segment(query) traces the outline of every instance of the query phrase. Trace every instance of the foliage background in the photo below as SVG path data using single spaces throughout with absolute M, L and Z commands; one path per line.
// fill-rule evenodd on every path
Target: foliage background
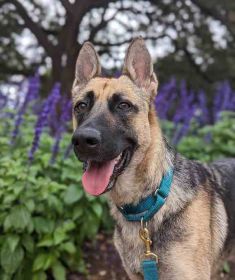
M 79 1 L 57 0 L 43 1 L 0 0 L 0 52 L 1 56 L 0 87 L 0 204 L 0 279 L 39 280 L 48 279 L 65 280 L 71 271 L 89 274 L 83 258 L 84 240 L 94 241 L 99 230 L 108 232 L 112 229 L 113 223 L 108 213 L 108 208 L 105 197 L 95 198 L 86 195 L 81 187 L 82 164 L 75 159 L 70 142 L 72 132 L 70 91 L 76 57 L 83 42 L 88 39 L 94 43 L 100 55 L 104 74 L 118 76 L 126 47 L 133 36 L 142 35 L 145 39 L 153 58 L 160 83 L 160 87 L 155 102 L 157 112 L 168 140 L 180 152 L 189 158 L 208 162 L 224 157 L 235 157 L 235 119 L 234 62 L 235 6 L 233 1 L 169 0 L 155 1 Z M 229 271 L 227 263 L 224 270 Z

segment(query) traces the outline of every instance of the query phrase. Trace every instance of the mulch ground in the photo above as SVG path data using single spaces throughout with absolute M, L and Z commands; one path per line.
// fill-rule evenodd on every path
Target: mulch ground
M 85 257 L 87 268 L 89 274 L 86 276 L 73 273 L 69 275 L 68 280 L 129 280 L 122 266 L 121 261 L 113 245 L 112 236 L 104 234 L 99 234 L 95 243 L 86 243 L 84 246 Z M 218 265 L 219 269 L 217 274 L 211 278 L 214 280 L 235 280 L 235 249 L 227 257 L 222 259 Z M 223 267 L 225 260 L 229 265 L 229 272 L 223 272 Z

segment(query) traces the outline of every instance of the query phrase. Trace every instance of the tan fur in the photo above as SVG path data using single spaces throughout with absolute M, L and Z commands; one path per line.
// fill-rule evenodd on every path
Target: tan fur
M 204 190 L 203 192 L 203 185 L 201 190 L 191 204 L 186 209 L 182 217 L 182 225 L 184 228 L 184 233 L 185 237 L 183 242 L 176 242 L 171 244 L 168 250 L 160 251 L 155 246 L 154 252 L 158 254 L 160 261 L 160 279 L 168 280 L 173 279 L 179 280 L 183 279 L 188 280 L 210 280 L 211 276 L 214 260 L 218 255 L 222 248 L 226 234 L 224 233 L 219 233 L 221 226 L 219 223 L 226 221 L 226 216 L 221 216 L 225 213 L 219 213 L 216 224 L 212 221 L 210 203 L 210 198 Z M 120 233 L 116 229 L 114 236 L 115 245 L 121 256 L 127 272 L 131 279 L 143 279 L 140 275 L 140 264 L 143 257 L 144 247 L 142 242 L 139 238 L 139 225 L 126 222 L 120 214 L 113 206 L 112 213 L 117 220 Z M 161 222 L 161 218 L 165 212 L 169 210 L 170 206 L 168 202 L 160 211 L 158 217 L 154 217 L 149 226 L 152 232 L 156 232 L 158 227 Z M 213 233 L 217 233 L 218 239 L 214 238 Z M 227 224 L 223 224 L 223 228 L 226 228 Z M 217 211 L 222 210 L 220 205 Z M 137 272 L 134 275 L 133 271 Z
M 185 218 L 187 226 L 188 227 L 184 229 L 188 232 L 188 236 L 183 243 L 177 243 L 172 245 L 166 257 L 167 261 L 166 265 L 173 267 L 172 271 L 170 273 L 169 278 L 164 275 L 164 279 L 182 279 L 182 274 L 184 279 L 192 280 L 201 279 L 210 279 L 212 262 L 213 261 L 212 254 L 212 246 L 210 223 L 211 214 L 210 211 L 210 201 L 207 193 L 203 190 L 198 193 L 197 196 L 189 206 L 185 212 L 183 219 Z

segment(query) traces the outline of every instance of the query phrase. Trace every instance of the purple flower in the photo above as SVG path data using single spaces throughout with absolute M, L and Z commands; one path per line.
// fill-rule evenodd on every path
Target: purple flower
M 155 102 L 155 106 L 159 116 L 162 119 L 167 119 L 171 110 L 173 103 L 173 102 L 177 97 L 177 93 L 176 82 L 175 78 L 173 78 L 167 83 L 163 84 L 163 86 L 161 86 L 156 97 Z
M 60 143 L 62 136 L 62 131 L 64 130 L 62 130 L 56 134 L 56 136 L 54 144 L 52 148 L 52 153 L 50 161 L 50 164 L 53 164 L 55 161 L 57 155 L 58 155 Z
M 32 161 L 35 153 L 39 146 L 40 140 L 41 135 L 43 131 L 43 128 L 48 124 L 48 120 L 50 116 L 50 112 L 54 112 L 56 108 L 56 105 L 60 98 L 60 84 L 56 83 L 53 88 L 51 92 L 45 101 L 41 112 L 38 117 L 35 127 L 34 139 L 33 140 L 31 148 L 28 155 L 30 161 Z
M 190 124 L 194 116 L 196 106 L 193 106 L 187 109 L 187 119 L 185 116 L 184 121 L 184 122 L 179 125 L 179 123 L 176 127 L 176 129 L 173 138 L 172 143 L 175 145 L 177 145 L 182 138 L 183 137 L 187 134 L 190 127 Z
M 61 103 L 61 112 L 59 120 L 59 126 L 56 132 L 55 140 L 54 144 L 52 148 L 52 155 L 50 161 L 51 164 L 53 164 L 59 151 L 60 142 L 62 138 L 62 134 L 66 131 L 66 124 L 70 119 L 71 121 L 71 101 L 69 100 L 64 96 Z M 69 115 L 69 111 L 70 109 L 70 113 Z
M 227 110 L 235 110 L 235 94 L 232 89 L 229 82 L 228 81 L 224 81 L 224 82 L 218 84 L 217 88 L 216 89 L 216 94 L 214 100 L 213 108 L 214 122 L 215 122 L 219 119 L 220 115 L 221 112 Z
M 16 116 L 14 128 L 12 135 L 11 143 L 15 143 L 14 142 L 16 138 L 19 133 L 20 125 L 22 124 L 24 117 L 23 117 L 29 103 L 33 100 L 38 97 L 40 86 L 40 81 L 38 73 L 36 73 L 35 76 L 29 78 L 28 81 L 28 90 L 25 96 L 25 98 L 22 105 L 19 110 Z
M 208 124 L 210 122 L 209 111 L 208 109 L 206 95 L 204 91 L 202 90 L 200 90 L 197 95 L 198 99 L 196 106 L 197 106 L 196 111 L 196 118 L 200 126 L 202 126 Z
M 180 93 L 179 95 L 180 99 L 176 108 L 175 114 L 173 117 L 173 121 L 174 121 L 176 125 L 181 122 L 181 123 L 185 123 L 185 121 L 187 121 L 189 115 L 191 115 L 193 106 L 194 96 L 194 92 L 192 91 L 187 91 L 186 82 L 182 80 L 180 88 Z

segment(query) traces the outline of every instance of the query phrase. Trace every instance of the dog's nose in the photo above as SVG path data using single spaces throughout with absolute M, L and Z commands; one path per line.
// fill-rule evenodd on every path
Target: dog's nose
M 72 144 L 78 148 L 80 151 L 84 150 L 84 151 L 97 149 L 101 142 L 101 135 L 99 131 L 93 128 L 84 128 L 77 130 L 74 134 L 72 138 Z

